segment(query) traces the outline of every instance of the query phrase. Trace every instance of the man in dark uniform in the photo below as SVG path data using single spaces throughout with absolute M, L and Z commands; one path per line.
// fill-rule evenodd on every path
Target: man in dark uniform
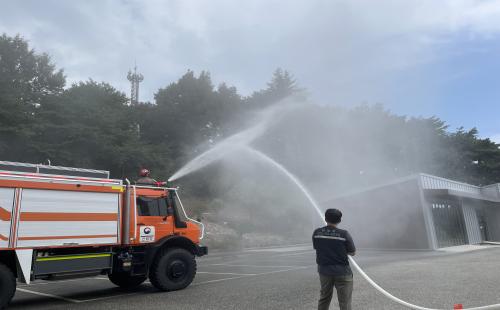
M 326 226 L 316 229 L 312 235 L 313 246 L 316 251 L 316 259 L 321 285 L 321 295 L 318 304 L 318 310 L 328 310 L 331 302 L 334 287 L 336 287 L 340 310 L 351 310 L 351 304 L 353 285 L 353 275 L 349 265 L 348 255 L 355 255 L 356 250 L 351 235 L 346 231 L 336 227 L 341 221 L 342 215 L 341 211 L 334 209 L 328 209 L 325 213 Z
M 150 171 L 147 169 L 143 169 L 145 168 L 141 169 L 139 173 L 140 177 L 136 182 L 137 185 L 148 185 L 152 186 L 157 185 L 158 182 L 154 179 L 150 177 Z

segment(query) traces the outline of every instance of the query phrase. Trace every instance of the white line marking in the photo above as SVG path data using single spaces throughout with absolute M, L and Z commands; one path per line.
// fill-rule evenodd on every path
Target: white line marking
M 317 265 L 307 265 L 309 266 L 304 266 L 293 268 L 282 270 L 266 272 L 253 275 L 249 276 L 240 276 L 227 278 L 212 280 L 194 283 L 190 286 L 196 286 L 206 284 L 215 283 L 229 280 L 246 278 L 249 277 L 253 277 L 278 273 L 306 269 Z
M 81 300 L 79 302 L 85 303 L 86 302 L 100 301 L 103 300 L 127 296 L 137 295 L 142 293 L 144 292 L 133 292 L 131 293 L 116 295 L 107 296 L 94 298 Z
M 289 268 L 306 267 L 304 266 L 300 266 L 294 265 L 296 266 L 286 265 L 271 265 L 273 266 L 267 265 L 252 265 L 234 264 L 229 264 L 222 263 L 218 264 L 208 264 L 208 266 L 219 266 L 238 267 L 253 267 L 272 268 Z
M 267 249 L 275 249 L 290 248 L 300 246 L 310 246 L 310 243 L 299 243 L 297 244 L 293 244 L 281 246 L 277 246 L 259 247 L 245 248 L 244 251 L 249 250 Z
M 268 253 L 272 253 L 272 252 L 276 253 L 293 252 L 313 248 L 310 246 L 302 246 L 300 247 L 295 247 L 281 248 L 261 249 L 257 249 L 248 251 L 248 252 L 257 253 L 263 253 L 261 254 Z
M 47 297 L 64 301 L 72 303 L 81 303 L 82 301 L 55 295 L 51 294 L 43 293 L 35 291 L 33 291 L 21 288 L 17 288 L 18 291 L 21 291 L 26 293 L 30 293 L 36 295 Z
M 314 250 L 310 250 L 308 251 L 296 253 L 286 254 L 279 254 L 271 256 L 272 257 L 284 257 L 300 255 L 306 254 L 310 254 L 314 252 Z
M 237 279 L 245 278 L 246 277 L 251 277 L 249 276 L 236 276 L 238 277 L 234 277 L 219 279 L 206 281 L 194 283 L 190 285 L 192 286 L 196 286 L 200 285 L 213 283 L 220 282 L 228 280 Z
M 38 292 L 25 289 L 17 287 L 17 290 L 20 291 L 37 295 L 41 296 L 48 297 L 73 303 L 83 303 L 103 300 L 121 297 L 137 295 L 144 292 L 136 292 L 125 294 L 116 295 L 100 297 L 91 299 L 77 300 L 60 296 Z M 199 282 L 191 284 L 191 286 L 196 286 L 213 283 L 221 282 L 235 279 L 239 279 L 266 275 L 306 269 L 317 265 L 308 265 L 306 266 L 288 266 L 293 268 L 288 269 L 273 271 L 255 274 L 242 274 L 238 276 L 220 279 Z M 107 278 L 101 277 L 88 278 L 90 279 L 107 280 Z M 48 282 L 45 284 L 54 283 L 58 283 L 56 282 Z M 217 273 L 220 274 L 232 274 L 230 273 Z M 209 273 L 207 272 L 197 272 L 200 273 Z M 149 281 L 144 282 L 148 283 Z
M 108 278 L 88 277 L 84 277 L 82 278 L 75 279 L 59 280 L 50 281 L 38 282 L 30 283 L 29 285 L 25 284 L 18 285 L 17 287 L 30 287 L 38 285 L 42 285 L 53 284 L 78 281 L 84 280 L 101 279 L 105 279 L 109 281 L 109 279 Z
M 240 273 L 235 273 L 217 272 L 213 272 L 199 271 L 196 273 L 201 274 L 206 274 L 223 275 L 229 275 L 246 276 L 254 276 L 258 274 L 250 274 L 244 273 L 246 274 Z
M 101 277 L 97 277 L 92 279 L 100 280 L 104 280 L 108 281 L 110 280 L 106 277 L 107 278 Z M 142 283 L 146 284 L 150 284 L 150 282 L 151 281 L 147 280 Z
M 290 248 L 294 248 L 302 246 L 307 246 L 311 247 L 310 243 L 302 243 L 298 244 L 295 244 L 283 246 L 260 247 L 258 247 L 246 248 L 241 251 L 237 251 L 217 252 L 213 252 L 207 257 L 203 257 L 203 259 L 232 256 L 243 255 L 256 255 L 261 253 L 253 252 L 251 251 L 258 250 L 280 249 Z
M 311 248 L 311 245 L 307 243 L 300 243 L 302 244 L 297 244 L 285 246 L 267 247 L 263 247 L 247 248 L 242 251 L 224 252 L 212 252 L 209 256 L 205 257 L 205 256 L 199 260 L 207 262 L 215 260 L 224 259 L 222 258 L 241 257 L 256 256 L 260 255 L 265 254 L 271 250 L 276 248 L 276 252 L 296 251 L 298 247 L 303 247 L 307 246 L 307 247 Z M 256 251 L 258 250 L 265 250 L 263 251 Z M 286 249 L 290 247 L 290 250 Z

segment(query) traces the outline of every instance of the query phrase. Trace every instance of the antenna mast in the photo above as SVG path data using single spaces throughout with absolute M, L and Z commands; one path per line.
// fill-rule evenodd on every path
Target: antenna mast
M 131 89 L 130 104 L 138 104 L 139 102 L 139 83 L 143 81 L 144 78 L 142 74 L 138 73 L 137 72 L 137 67 L 135 63 L 133 74 L 131 70 L 130 69 L 127 75 L 127 79 L 131 82 Z

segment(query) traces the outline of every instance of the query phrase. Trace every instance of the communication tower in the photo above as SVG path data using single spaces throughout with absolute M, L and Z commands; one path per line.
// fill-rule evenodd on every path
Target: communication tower
M 144 78 L 142 74 L 138 73 L 137 72 L 137 67 L 136 64 L 134 67 L 134 71 L 129 70 L 128 75 L 127 73 L 127 78 L 131 83 L 131 89 L 130 104 L 138 104 L 139 100 L 139 83 L 143 81 Z

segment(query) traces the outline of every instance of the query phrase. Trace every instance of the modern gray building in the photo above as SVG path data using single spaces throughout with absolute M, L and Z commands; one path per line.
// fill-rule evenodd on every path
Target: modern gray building
M 323 203 L 324 208 L 339 208 L 344 214 L 342 225 L 351 232 L 357 244 L 364 248 L 431 249 L 468 244 L 477 244 L 487 241 L 500 241 L 500 184 L 493 184 L 488 186 L 480 187 L 425 174 L 417 174 L 391 182 L 334 198 Z

